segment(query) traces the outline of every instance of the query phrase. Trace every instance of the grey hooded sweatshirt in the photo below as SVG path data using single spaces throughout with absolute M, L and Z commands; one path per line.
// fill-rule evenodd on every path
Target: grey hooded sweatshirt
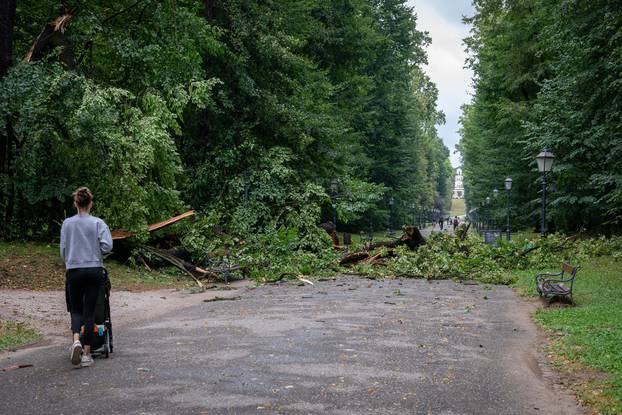
M 61 229 L 60 254 L 64 261 L 67 269 L 81 268 L 102 267 L 103 265 L 102 255 L 108 253 L 112 250 L 113 243 L 110 231 L 108 227 L 102 219 L 89 215 L 75 215 L 64 220 Z

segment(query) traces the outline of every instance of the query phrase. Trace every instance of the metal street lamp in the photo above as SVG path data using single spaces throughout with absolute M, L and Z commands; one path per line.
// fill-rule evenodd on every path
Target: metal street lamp
M 486 225 L 485 225 L 487 229 L 490 229 L 491 225 L 490 226 L 491 221 L 490 216 L 490 205 L 491 199 L 488 195 L 488 197 L 486 197 Z
M 393 207 L 395 202 L 393 197 L 390 197 L 389 202 L 390 211 L 389 226 L 389 233 L 388 231 L 389 236 L 393 236 L 394 235 L 393 224 Z
M 504 182 L 505 188 L 507 191 L 507 211 L 506 232 L 506 237 L 507 241 L 510 241 L 510 211 L 511 207 L 510 206 L 510 197 L 512 185 L 512 180 L 510 177 L 506 177 L 505 181 Z
M 541 236 L 545 236 L 546 232 L 545 226 L 546 218 L 546 184 L 547 174 L 551 171 L 555 157 L 554 155 L 545 148 L 542 152 L 537 155 L 536 158 L 537 163 L 539 172 L 542 174 L 542 180 L 543 184 L 542 193 L 541 233 Z
M 485 213 L 484 209 L 485 203 L 483 200 L 481 203 L 480 201 L 480 206 L 478 214 L 479 227 L 478 231 L 479 231 L 484 228 Z
M 499 190 L 495 187 L 493 190 L 494 201 L 493 199 L 494 208 L 495 209 L 491 208 L 491 221 L 495 229 L 496 229 L 497 221 L 497 217 L 496 202 L 495 202 L 498 196 L 499 192 Z
M 416 211 L 415 204 L 413 203 L 411 203 L 410 208 L 411 208 L 412 216 L 412 226 L 416 226 Z

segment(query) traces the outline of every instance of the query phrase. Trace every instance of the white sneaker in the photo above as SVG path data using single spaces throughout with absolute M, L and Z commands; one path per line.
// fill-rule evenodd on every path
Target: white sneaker
M 93 358 L 89 355 L 83 355 L 80 362 L 80 366 L 83 367 L 89 367 L 93 365 L 94 363 Z
M 76 339 L 70 348 L 70 352 L 71 362 L 73 365 L 77 365 L 80 363 L 82 355 L 82 346 L 80 341 Z

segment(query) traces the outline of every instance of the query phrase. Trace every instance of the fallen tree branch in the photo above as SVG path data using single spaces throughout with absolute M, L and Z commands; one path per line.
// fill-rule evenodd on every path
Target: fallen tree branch
M 471 222 L 467 222 L 469 223 L 464 227 L 464 231 L 460 236 L 460 241 L 464 241 L 465 240 L 471 225 Z
M 148 272 L 152 272 L 152 270 L 146 262 L 144 258 L 141 256 L 139 256 L 139 259 L 145 268 Z
M 554 248 L 553 249 L 557 251 L 560 251 L 568 248 L 568 244 L 570 243 L 574 243 L 576 240 L 580 235 L 580 233 L 567 237 L 562 243 L 562 244 Z M 521 253 L 518 255 L 523 257 L 532 252 L 540 248 L 542 246 L 540 245 L 535 245 L 531 247 L 521 252 Z
M 307 279 L 302 275 L 298 275 L 297 278 L 299 280 L 305 283 L 312 285 L 314 285 L 314 283 Z
M 203 288 L 203 284 L 201 282 L 191 271 L 198 272 L 202 274 L 206 274 L 206 270 L 201 269 L 189 263 L 167 253 L 160 249 L 147 246 L 142 246 L 142 248 L 156 256 L 170 263 L 186 273 L 195 281 L 200 288 Z
M 230 297 L 222 297 L 216 296 L 216 297 L 209 299 L 202 300 L 205 302 L 228 301 L 232 301 L 239 300 L 242 298 L 240 296 Z
M 370 264 L 368 263 L 373 263 L 375 260 L 379 259 L 382 255 L 382 253 L 379 253 L 375 255 L 366 259 L 364 262 Z
M 360 251 L 362 252 L 357 252 L 347 255 L 343 258 L 340 261 L 340 265 L 345 265 L 355 263 L 365 259 L 369 258 L 370 254 L 366 251 Z
M 383 252 L 370 256 L 369 250 L 370 251 L 380 248 L 394 248 L 405 245 L 411 250 L 415 250 L 420 246 L 426 243 L 418 228 L 410 226 L 404 226 L 404 234 L 399 239 L 392 241 L 384 241 L 367 245 L 364 251 L 354 252 L 343 257 L 340 261 L 340 265 L 350 265 L 365 260 L 365 263 L 370 264 L 380 264 L 383 258 L 395 256 L 394 251 Z

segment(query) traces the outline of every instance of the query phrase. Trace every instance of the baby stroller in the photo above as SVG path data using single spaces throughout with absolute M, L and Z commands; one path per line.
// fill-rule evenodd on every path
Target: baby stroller
M 94 318 L 94 334 L 92 337 L 92 343 L 91 347 L 93 355 L 102 355 L 106 358 L 109 358 L 109 354 L 113 352 L 113 339 L 110 312 L 110 302 L 109 300 L 111 285 L 107 270 L 104 267 L 102 282 L 102 286 L 100 290 L 95 309 Z M 81 329 L 80 341 L 83 342 L 84 330 L 84 325 Z

